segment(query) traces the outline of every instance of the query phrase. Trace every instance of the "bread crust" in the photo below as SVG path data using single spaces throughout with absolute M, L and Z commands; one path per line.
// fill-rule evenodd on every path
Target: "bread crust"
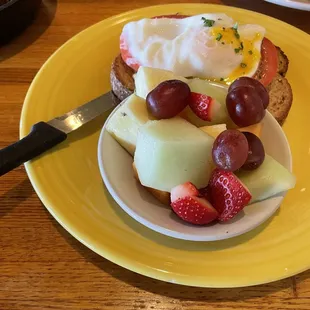
M 288 70 L 289 64 L 289 60 L 288 58 L 281 48 L 277 46 L 278 56 L 278 73 L 284 77 L 285 77 Z
M 268 108 L 268 111 L 271 113 L 281 126 L 282 126 L 286 119 L 288 115 L 292 105 L 293 99 L 293 94 L 291 86 L 286 78 L 278 73 L 267 87 L 269 94 L 270 100 Z
M 127 65 L 123 60 L 120 54 L 114 59 L 114 60 L 111 67 L 110 77 L 110 81 L 112 89 L 113 94 L 121 101 L 122 101 L 132 94 L 134 91 L 134 80 L 133 76 L 135 72 L 134 71 L 134 70 Z

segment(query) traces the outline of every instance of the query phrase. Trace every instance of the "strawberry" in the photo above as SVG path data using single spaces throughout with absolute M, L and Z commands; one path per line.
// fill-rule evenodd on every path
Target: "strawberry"
M 212 205 L 212 201 L 211 192 L 210 186 L 205 187 L 200 189 L 199 190 L 200 195 L 210 202 Z
M 212 172 L 208 187 L 210 188 L 211 197 L 213 204 L 214 208 L 219 212 L 219 216 L 218 220 L 224 222 L 229 220 L 242 210 L 250 201 L 252 197 L 249 191 L 241 181 L 231 172 L 218 169 L 216 169 Z
M 200 196 L 198 189 L 190 182 L 187 182 L 172 189 L 171 194 L 171 206 L 175 213 L 182 219 L 187 222 L 198 225 L 202 225 L 210 223 L 218 217 L 218 213 L 206 199 Z
M 186 183 L 179 185 L 175 187 L 171 190 L 171 201 L 173 202 L 181 198 L 188 196 L 198 196 L 199 194 L 199 192 L 195 186 L 190 182 L 186 182 Z
M 213 208 L 211 204 L 205 199 L 200 197 L 194 196 L 186 196 L 175 201 L 171 203 L 171 207 L 178 216 L 185 221 L 192 224 L 201 225 L 207 224 L 215 220 L 219 215 L 215 208 Z
M 191 99 L 189 103 L 189 105 L 193 112 L 201 119 L 205 121 L 211 121 L 219 109 L 220 105 L 216 100 L 209 96 L 198 93 L 192 92 L 191 95 Z

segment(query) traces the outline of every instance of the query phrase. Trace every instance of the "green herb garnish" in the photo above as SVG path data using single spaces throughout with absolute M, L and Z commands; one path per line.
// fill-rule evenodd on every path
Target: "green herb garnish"
M 240 39 L 240 36 L 237 30 L 236 29 L 234 34 L 237 39 Z
M 222 34 L 220 33 L 218 33 L 216 39 L 218 41 L 220 41 L 222 38 Z
M 215 21 L 213 20 L 207 19 L 203 17 L 201 19 L 203 20 L 205 28 L 206 27 L 212 27 L 214 25 Z
M 224 81 L 224 78 L 220 78 L 220 81 Z
M 238 32 L 238 23 L 234 23 L 236 24 L 231 28 L 234 30 L 234 34 L 237 39 L 241 38 L 240 37 L 239 33 Z
M 243 68 L 247 67 L 247 64 L 243 63 L 242 63 L 239 65 Z
M 241 41 L 240 46 L 239 48 L 235 48 L 234 50 L 236 54 L 240 52 L 240 51 L 244 49 L 243 42 L 242 43 Z
M 252 52 L 254 51 L 250 50 L 247 52 L 251 55 L 254 53 Z

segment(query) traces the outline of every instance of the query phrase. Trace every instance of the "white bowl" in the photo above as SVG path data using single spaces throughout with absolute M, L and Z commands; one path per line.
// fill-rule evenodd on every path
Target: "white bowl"
M 232 220 L 227 223 L 216 223 L 205 226 L 198 226 L 187 224 L 176 216 L 169 207 L 163 205 L 155 198 L 134 179 L 132 165 L 133 159 L 114 139 L 106 130 L 106 125 L 111 117 L 117 109 L 117 107 L 107 120 L 103 128 L 99 139 L 98 150 L 98 158 L 101 175 L 108 190 L 120 207 L 134 219 L 147 227 L 160 233 L 175 238 L 194 241 L 212 241 L 225 239 L 240 235 L 249 231 L 255 228 L 272 216 L 279 207 L 286 193 L 282 193 L 269 199 L 248 206 Z M 266 152 L 291 171 L 292 162 L 290 148 L 284 132 L 275 119 L 267 112 L 263 121 L 262 140 Z

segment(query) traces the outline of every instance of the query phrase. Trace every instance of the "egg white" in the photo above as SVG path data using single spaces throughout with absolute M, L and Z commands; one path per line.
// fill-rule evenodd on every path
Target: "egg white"
M 260 52 L 262 41 L 265 35 L 265 29 L 258 25 L 251 24 L 239 25 L 237 30 L 240 37 L 238 40 L 233 36 L 233 27 L 237 28 L 234 20 L 225 14 L 221 13 L 215 14 L 204 14 L 193 16 L 183 19 L 172 19 L 168 18 L 156 19 L 144 19 L 126 24 L 122 33 L 122 37 L 126 42 L 127 49 L 132 56 L 140 65 L 173 71 L 175 74 L 190 77 L 190 76 L 225 81 L 229 82 L 240 75 L 249 76 L 253 76 L 258 68 L 261 56 Z M 251 50 L 242 50 L 236 52 L 237 42 L 248 42 L 247 46 L 251 46 Z M 203 18 L 207 20 L 211 20 L 215 22 L 211 27 L 207 27 L 204 23 Z M 220 31 L 223 34 L 222 39 L 218 40 Z M 253 52 L 253 57 L 248 56 L 248 53 Z M 247 64 L 243 64 L 244 59 L 247 59 Z M 247 66 L 241 70 L 240 65 Z

